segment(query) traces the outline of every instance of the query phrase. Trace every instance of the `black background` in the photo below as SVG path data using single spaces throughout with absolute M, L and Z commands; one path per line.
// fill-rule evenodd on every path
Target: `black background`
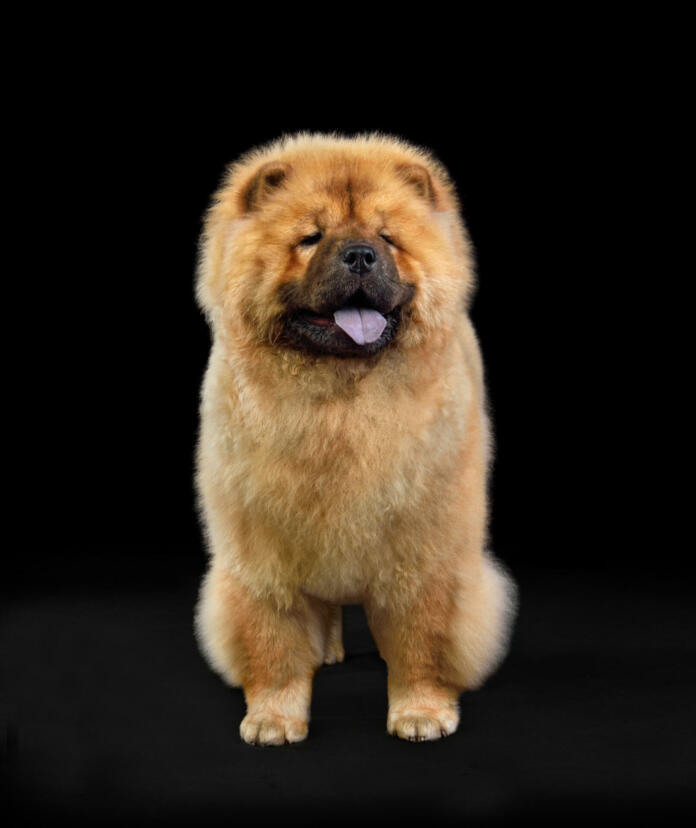
M 530 61 L 504 67 L 482 66 L 471 91 L 456 74 L 443 86 L 437 72 L 372 85 L 346 83 L 322 95 L 316 81 L 239 84 L 210 101 L 202 84 L 169 78 L 155 66 L 138 75 L 98 74 L 98 95 L 92 94 L 82 65 L 51 89 L 36 121 L 54 136 L 51 186 L 40 193 L 42 204 L 61 193 L 48 255 L 49 334 L 32 369 L 41 389 L 35 411 L 41 459 L 27 463 L 26 501 L 41 504 L 24 518 L 24 540 L 6 579 L 2 653 L 6 688 L 3 776 L 20 819 L 212 821 L 278 815 L 321 820 L 334 815 L 483 820 L 520 816 L 657 818 L 684 813 L 693 804 L 693 619 L 687 587 L 676 568 L 663 566 L 643 524 L 640 500 L 624 500 L 627 417 L 619 402 L 627 381 L 619 355 L 623 324 L 614 299 L 626 289 L 617 251 L 630 118 L 627 87 L 616 78 L 592 76 L 585 67 Z M 386 678 L 359 609 L 346 610 L 347 661 L 317 675 L 309 741 L 279 750 L 247 748 L 238 738 L 244 700 L 209 672 L 194 646 L 191 616 L 205 560 L 192 489 L 198 394 L 209 345 L 207 328 L 193 300 L 193 274 L 202 215 L 227 163 L 253 145 L 299 130 L 353 132 L 380 130 L 431 148 L 451 171 L 477 253 L 479 285 L 472 313 L 484 355 L 496 438 L 491 545 L 520 583 L 520 612 L 509 660 L 483 690 L 463 697 L 461 730 L 442 744 L 409 745 L 385 735 Z M 42 172 L 45 159 L 37 148 L 32 163 Z

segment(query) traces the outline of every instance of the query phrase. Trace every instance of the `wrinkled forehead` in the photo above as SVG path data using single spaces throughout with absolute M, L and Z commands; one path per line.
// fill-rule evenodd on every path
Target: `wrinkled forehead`
M 367 168 L 356 163 L 340 162 L 295 167 L 287 187 L 278 194 L 276 206 L 285 216 L 296 220 L 313 219 L 321 226 L 333 226 L 355 222 L 368 224 L 385 220 L 388 214 L 398 212 L 401 216 L 419 213 L 420 206 L 397 176 L 388 169 Z

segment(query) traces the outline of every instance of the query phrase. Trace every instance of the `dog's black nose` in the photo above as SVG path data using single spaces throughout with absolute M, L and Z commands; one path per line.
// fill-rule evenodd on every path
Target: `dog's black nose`
M 370 271 L 377 261 L 377 254 L 374 248 L 366 244 L 358 243 L 346 245 L 341 254 L 341 258 L 351 272 L 356 273 L 361 275 Z

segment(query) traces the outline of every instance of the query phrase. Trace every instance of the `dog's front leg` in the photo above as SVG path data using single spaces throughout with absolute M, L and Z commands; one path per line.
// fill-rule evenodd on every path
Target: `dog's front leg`
M 515 606 L 515 585 L 511 578 L 491 559 L 481 556 L 452 566 L 449 578 L 446 570 L 425 580 L 416 598 L 405 606 L 398 600 L 368 601 L 365 607 L 371 630 L 388 668 L 389 709 L 387 727 L 390 733 L 414 741 L 430 740 L 454 733 L 459 723 L 458 698 L 461 691 L 478 687 L 498 664 L 507 649 L 509 630 Z
M 387 728 L 392 735 L 413 741 L 433 740 L 454 732 L 459 724 L 458 697 L 462 688 L 454 683 L 446 664 L 446 651 L 447 645 L 444 620 L 437 611 L 432 616 L 422 604 L 398 609 L 367 603 L 365 608 L 370 627 L 382 657 L 387 662 L 389 704 Z
M 329 607 L 323 603 L 299 594 L 291 608 L 283 608 L 270 598 L 261 598 L 253 594 L 236 578 L 221 566 L 213 566 L 204 581 L 197 616 L 198 637 L 203 650 L 212 666 L 231 684 L 243 687 L 247 705 L 247 713 L 241 724 L 240 733 L 243 740 L 251 744 L 274 745 L 304 740 L 307 736 L 313 674 L 324 658 L 329 621 Z

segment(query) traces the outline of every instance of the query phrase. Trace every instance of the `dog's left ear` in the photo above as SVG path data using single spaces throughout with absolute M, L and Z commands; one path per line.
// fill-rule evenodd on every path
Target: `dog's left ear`
M 251 212 L 259 206 L 266 198 L 283 185 L 290 172 L 290 166 L 282 162 L 271 161 L 264 164 L 242 190 L 241 197 L 242 207 L 245 212 Z
M 425 166 L 413 163 L 400 165 L 397 169 L 400 178 L 407 184 L 413 188 L 418 195 L 428 201 L 433 208 L 437 209 L 439 201 L 434 183 L 430 173 Z

